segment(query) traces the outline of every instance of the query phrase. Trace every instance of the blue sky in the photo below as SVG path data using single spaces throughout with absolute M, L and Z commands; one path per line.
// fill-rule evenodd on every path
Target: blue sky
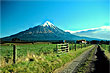
M 109 0 L 74 0 L 64 0 L 66 1 L 61 0 L 57 0 L 49 1 L 51 0 L 34 1 L 36 0 L 31 1 L 27 0 L 29 1 L 24 0 L 18 1 L 9 0 L 11 1 L 6 0 L 1 2 L 1 33 L 0 37 L 3 37 L 11 35 L 27 29 L 31 27 L 33 27 L 42 24 L 47 20 L 51 22 L 56 26 L 64 30 L 69 30 L 74 31 L 86 29 L 93 28 L 95 28 L 103 26 L 108 26 L 109 24 L 109 5 Z

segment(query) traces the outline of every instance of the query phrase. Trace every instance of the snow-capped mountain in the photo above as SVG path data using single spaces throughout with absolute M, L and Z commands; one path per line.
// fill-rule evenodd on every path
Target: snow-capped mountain
M 77 40 L 82 39 L 93 40 L 94 38 L 80 37 L 72 34 L 68 32 L 66 32 L 53 25 L 51 22 L 47 21 L 44 23 L 44 24 L 36 26 L 32 28 L 29 28 L 28 30 L 20 32 L 16 34 L 12 35 L 8 37 L 2 38 L 2 40 L 6 41 L 10 41 L 14 38 L 19 38 L 20 40 L 29 41 L 38 41 L 43 40 L 41 41 L 48 40 Z
M 46 26 L 55 27 L 51 22 L 47 21 L 41 26 L 45 26 L 44 27 Z
M 110 40 L 110 26 L 101 26 L 103 27 L 94 28 L 82 30 L 76 31 L 72 31 L 66 30 L 66 32 L 70 32 L 72 34 L 83 37 L 96 38 L 106 40 Z
M 43 24 L 39 25 L 32 28 L 29 28 L 28 30 L 20 32 L 20 33 L 15 34 L 8 37 L 3 38 L 3 40 L 8 41 L 10 41 L 14 38 L 19 38 L 21 40 L 25 40 L 28 41 L 26 40 L 30 41 L 45 40 L 61 40 L 68 39 L 69 40 L 73 38 L 73 37 L 76 38 L 80 38 L 76 36 L 62 30 L 52 24 L 51 22 L 47 21 Z

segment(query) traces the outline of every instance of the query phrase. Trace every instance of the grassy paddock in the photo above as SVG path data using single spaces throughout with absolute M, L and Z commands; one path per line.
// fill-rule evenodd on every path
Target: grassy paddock
M 1 72 L 0 73 L 4 72 L 8 73 L 6 72 L 17 72 L 17 73 L 21 72 L 32 73 L 30 72 L 42 73 L 44 72 L 45 73 L 53 72 L 56 69 L 62 66 L 66 63 L 72 60 L 78 56 L 83 52 L 92 47 L 94 46 L 92 45 L 93 46 L 89 46 L 85 48 L 85 47 L 81 49 L 76 49 L 78 50 L 74 51 L 74 47 L 72 47 L 72 48 L 68 53 L 64 53 L 58 54 L 56 52 L 56 44 L 33 44 L 35 45 L 31 44 L 27 44 L 29 45 L 18 45 L 16 46 L 17 50 L 17 57 L 18 55 L 16 62 L 16 64 L 12 64 L 12 54 L 13 48 L 12 50 L 13 46 L 11 45 L 8 46 L 4 45 L 6 46 L 1 46 L 0 51 L 1 57 L 0 55 L 1 60 L 0 69 Z M 75 44 L 71 44 L 69 45 L 70 47 L 74 45 Z M 77 45 L 78 47 L 78 44 Z
M 110 45 L 102 44 L 100 45 L 102 50 L 104 50 L 104 52 L 108 59 L 110 60 Z

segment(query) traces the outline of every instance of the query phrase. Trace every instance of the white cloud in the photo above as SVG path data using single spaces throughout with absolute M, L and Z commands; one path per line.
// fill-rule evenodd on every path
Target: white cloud
M 110 31 L 110 26 L 104 26 L 100 27 L 100 29 L 108 31 Z
M 93 28 L 87 29 L 75 31 L 65 30 L 65 32 L 69 32 L 73 34 L 74 33 L 85 31 L 92 30 L 100 29 L 103 30 L 110 31 L 110 26 L 101 26 L 103 27 Z
M 76 31 L 65 30 L 65 32 L 75 33 Z

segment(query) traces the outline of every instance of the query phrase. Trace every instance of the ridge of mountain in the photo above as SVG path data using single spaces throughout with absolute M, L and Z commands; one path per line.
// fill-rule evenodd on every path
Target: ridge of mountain
M 12 35 L 11 36 L 2 38 L 3 41 L 10 41 L 14 38 L 19 38 L 20 40 L 29 41 L 34 41 L 49 40 L 77 40 L 81 39 L 92 40 L 97 40 L 94 38 L 90 38 L 77 36 L 72 34 L 68 32 L 66 32 L 61 29 L 60 29 L 52 24 L 51 22 L 47 21 L 42 25 L 39 25 L 32 28 L 30 28 L 27 30 L 20 32 L 16 34 Z

